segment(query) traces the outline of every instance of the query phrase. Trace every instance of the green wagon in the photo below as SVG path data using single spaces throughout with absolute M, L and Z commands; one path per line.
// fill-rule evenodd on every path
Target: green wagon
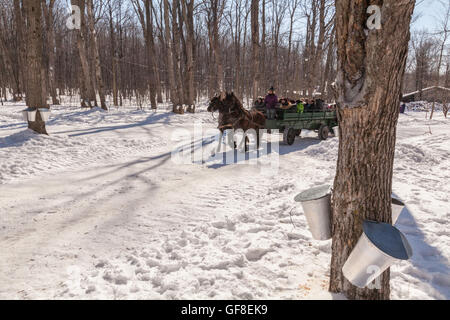
M 317 131 L 320 139 L 322 140 L 326 140 L 331 132 L 333 134 L 333 128 L 339 124 L 338 123 L 336 111 L 332 110 L 328 111 L 314 111 L 301 113 L 293 112 L 290 110 L 277 109 L 277 118 L 273 120 L 266 120 L 266 130 L 278 130 L 283 133 L 283 142 L 288 145 L 292 145 L 295 141 L 296 136 L 300 136 L 302 129 Z

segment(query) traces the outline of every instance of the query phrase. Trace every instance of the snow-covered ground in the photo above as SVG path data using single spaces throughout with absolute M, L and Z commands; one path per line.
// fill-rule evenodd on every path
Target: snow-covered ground
M 280 145 L 279 171 L 261 173 L 261 167 L 244 163 L 225 165 L 174 163 L 171 158 L 176 143 L 171 140 L 181 128 L 192 132 L 196 121 L 202 121 L 206 128 L 216 128 L 216 122 L 202 104 L 197 114 L 175 115 L 164 111 L 142 111 L 132 107 L 106 112 L 97 109 L 84 111 L 75 106 L 54 107 L 52 120 L 48 123 L 49 136 L 39 136 L 27 131 L 19 112 L 24 106 L 8 103 L 0 108 L 0 299 L 79 299 L 338 299 L 343 297 L 327 293 L 331 243 L 312 241 L 301 207 L 295 205 L 293 198 L 297 193 L 312 186 L 331 183 L 334 177 L 338 143 L 337 137 L 321 143 L 314 132 L 304 132 L 292 147 Z M 450 204 L 450 122 L 439 112 L 431 122 L 425 119 L 425 113 L 412 112 L 400 117 L 394 177 L 394 192 L 408 204 L 398 221 L 398 227 L 406 235 L 414 250 L 413 258 L 392 267 L 392 299 L 450 299 Z

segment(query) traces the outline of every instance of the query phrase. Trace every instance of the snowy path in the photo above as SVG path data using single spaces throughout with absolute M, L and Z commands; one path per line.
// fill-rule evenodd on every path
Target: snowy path
M 19 121 L 4 111 L 0 112 L 0 155 L 2 171 L 0 189 L 0 298 L 22 298 L 193 299 L 332 298 L 327 292 L 331 242 L 320 243 L 312 240 L 300 208 L 293 209 L 293 196 L 307 187 L 332 182 L 338 144 L 336 139 L 321 143 L 311 133 L 291 147 L 282 146 L 279 175 L 261 175 L 259 167 L 241 164 L 216 167 L 174 164 L 171 160 L 170 134 L 177 128 L 191 129 L 193 122 L 199 117 L 213 127 L 210 116 L 205 113 L 181 117 L 145 112 L 82 112 L 60 108 L 51 126 L 53 136 L 44 138 L 24 133 Z M 448 158 L 450 151 L 448 121 L 441 119 L 433 126 L 433 136 L 424 135 L 421 131 L 426 125 L 418 116 L 401 120 L 394 187 L 397 194 L 407 202 L 409 210 L 402 214 L 399 227 L 412 243 L 415 254 L 412 260 L 395 266 L 392 272 L 393 298 L 450 298 L 448 221 L 450 214 L 448 203 L 449 188 L 445 183 L 450 177 Z M 421 129 L 411 131 L 414 124 Z

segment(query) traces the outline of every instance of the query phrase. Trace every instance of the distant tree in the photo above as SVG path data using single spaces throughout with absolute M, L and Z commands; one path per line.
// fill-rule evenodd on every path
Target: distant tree
M 440 37 L 439 42 L 439 46 L 438 61 L 436 71 L 436 85 L 439 86 L 440 84 L 440 77 L 444 54 L 444 50 L 450 35 L 450 2 L 442 2 L 443 8 L 444 6 L 443 14 L 437 34 Z M 434 114 L 435 108 L 435 101 L 433 101 L 432 106 L 430 117 L 430 121 L 432 119 Z M 444 114 L 446 114 L 445 107 L 444 108 Z
M 251 25 L 252 33 L 251 31 L 252 37 L 252 70 L 253 80 L 252 93 L 254 101 L 258 98 L 259 92 L 259 77 L 260 71 L 259 69 L 260 65 L 259 56 L 260 58 L 259 52 L 260 48 L 259 31 L 259 0 L 252 0 L 251 7 Z
M 195 96 L 196 96 L 194 83 L 195 79 L 195 61 L 194 57 L 195 45 L 194 12 L 194 0 L 182 0 L 182 13 L 184 21 L 186 25 L 186 49 L 185 53 L 186 57 L 186 64 L 185 68 L 187 77 L 186 90 L 186 103 L 188 107 L 187 110 L 188 112 L 195 113 Z
M 57 97 L 56 78 L 55 66 L 56 60 L 56 54 L 55 31 L 54 19 L 55 9 L 55 0 L 49 0 L 47 4 L 44 0 L 43 6 L 45 18 L 46 26 L 46 32 L 47 44 L 46 46 L 47 50 L 48 70 L 48 80 L 49 92 L 52 99 L 52 105 L 59 105 L 59 101 Z
M 426 88 L 429 83 L 431 76 L 432 62 L 433 52 L 434 54 L 435 43 L 428 33 L 424 31 L 420 31 L 415 34 L 412 40 L 412 44 L 415 66 L 415 88 L 419 93 L 419 99 L 422 99 L 422 92 L 424 88 Z
M 46 93 L 43 89 L 43 84 L 46 83 L 43 60 L 43 41 L 42 18 L 42 0 L 28 0 L 24 2 L 27 24 L 27 40 L 29 49 L 27 52 L 28 77 L 27 86 L 27 103 L 28 107 L 34 110 L 41 108 L 48 108 L 46 100 Z M 45 123 L 41 118 L 40 113 L 37 111 L 36 121 L 28 121 L 28 128 L 29 128 L 40 134 L 47 134 Z
M 107 110 L 104 84 L 101 70 L 101 66 L 99 50 L 97 35 L 95 27 L 94 7 L 93 0 L 87 0 L 87 7 L 88 27 L 90 35 L 90 43 L 93 54 L 92 58 L 95 71 L 95 80 L 98 93 L 100 98 L 101 108 Z

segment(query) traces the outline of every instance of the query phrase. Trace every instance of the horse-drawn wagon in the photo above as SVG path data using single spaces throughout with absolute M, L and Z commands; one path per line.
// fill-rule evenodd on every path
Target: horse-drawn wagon
M 254 108 L 250 111 L 245 109 L 242 104 L 233 93 L 224 93 L 212 99 L 208 108 L 209 112 L 219 111 L 219 128 L 223 133 L 229 129 L 236 130 L 240 129 L 246 132 L 251 129 L 256 131 L 257 139 L 259 145 L 261 129 L 267 129 L 270 133 L 274 130 L 278 130 L 283 133 L 283 140 L 285 144 L 292 145 L 295 141 L 296 136 L 300 135 L 302 130 L 313 130 L 318 132 L 320 139 L 325 140 L 328 138 L 330 132 L 333 133 L 333 128 L 338 125 L 336 110 L 324 109 L 322 105 L 318 106 L 314 106 L 310 109 L 303 112 L 297 112 L 297 107 L 293 105 L 282 107 L 276 109 L 276 115 L 274 119 L 267 119 L 265 109 L 261 110 Z
M 333 134 L 333 128 L 338 125 L 336 111 L 332 110 L 318 111 L 309 111 L 300 113 L 282 109 L 277 109 L 276 119 L 267 119 L 266 121 L 265 128 L 269 130 L 278 130 L 283 133 L 283 141 L 285 144 L 292 145 L 295 141 L 296 136 L 300 136 L 302 130 L 312 130 L 317 131 L 320 139 L 322 140 L 326 140 L 331 132 Z

